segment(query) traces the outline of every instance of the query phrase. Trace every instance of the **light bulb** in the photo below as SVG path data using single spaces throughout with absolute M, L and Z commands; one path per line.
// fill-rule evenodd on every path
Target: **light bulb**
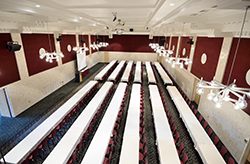
M 239 101 L 239 106 L 241 109 L 245 109 L 247 107 L 247 103 L 246 100 L 242 99 L 240 100 Z
M 180 63 L 180 67 L 182 70 L 183 66 L 183 65 L 184 64 Z
M 215 104 L 216 108 L 222 108 L 222 103 L 220 102 L 218 102 Z
M 212 89 L 211 92 L 207 95 L 207 99 L 211 101 L 213 98 L 215 94 L 212 92 Z
M 217 103 L 219 100 L 218 95 L 217 95 L 213 97 L 213 102 Z
M 204 94 L 204 92 L 203 88 L 197 88 L 196 91 L 196 93 L 200 95 L 203 94 Z

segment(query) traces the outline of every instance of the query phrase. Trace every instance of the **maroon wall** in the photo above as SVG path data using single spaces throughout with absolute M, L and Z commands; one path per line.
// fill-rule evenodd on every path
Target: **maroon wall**
M 191 39 L 188 37 L 181 37 L 179 48 L 178 56 L 182 57 L 180 58 L 184 58 L 188 57 L 189 59 L 190 54 L 191 46 L 192 45 L 185 43 Z M 183 56 L 183 51 L 184 47 L 186 50 L 186 52 Z M 187 69 L 188 65 L 185 65 L 184 63 L 184 68 Z
M 29 75 L 30 76 L 57 66 L 57 62 L 54 60 L 53 59 L 53 63 L 46 62 L 45 59 L 40 59 L 39 54 L 39 52 L 40 48 L 44 48 L 47 52 L 53 52 L 55 51 L 55 47 L 53 35 L 51 34 L 21 34 L 26 61 L 28 69 Z M 49 38 L 50 36 L 50 40 L 51 44 L 50 44 L 49 43 Z M 51 45 L 51 49 L 50 50 L 50 45 Z
M 177 48 L 178 41 L 178 37 L 172 37 L 171 44 L 170 48 L 168 49 L 173 50 L 173 44 L 174 46 L 175 47 L 172 55 L 170 56 L 176 56 L 176 52 L 178 47 Z
M 85 40 L 86 47 L 89 48 L 89 42 L 88 35 L 79 35 L 79 43 L 80 47 L 83 47 L 83 43 L 80 42 L 80 38 L 81 39 Z M 89 55 L 89 51 L 90 50 L 86 51 L 86 55 Z
M 128 52 L 154 52 L 154 50 L 149 47 L 149 43 L 159 43 L 159 45 L 163 45 L 163 43 L 161 43 L 161 39 L 164 39 L 164 37 L 154 37 L 154 39 L 149 39 L 149 36 L 147 35 L 113 35 L 113 39 L 109 39 L 106 35 L 104 38 L 105 41 L 109 43 L 109 46 L 104 48 L 101 48 L 100 51 L 109 51 Z M 99 37 L 102 38 L 104 37 Z
M 248 71 L 250 68 L 250 39 L 248 38 L 243 38 L 240 40 L 240 44 L 239 47 L 233 68 L 232 73 L 229 82 L 230 85 L 232 83 L 235 78 L 236 80 L 236 84 L 238 87 L 249 88 L 250 88 L 246 81 L 246 75 Z M 225 72 L 223 80 L 223 84 L 225 84 L 226 85 L 228 80 L 230 71 L 232 66 L 234 55 L 235 57 L 235 53 L 238 41 L 238 38 L 234 38 L 232 44 L 229 55 L 228 61 Z M 247 100 L 248 105 L 246 109 L 244 109 L 245 112 L 250 115 L 250 99 L 246 97 L 246 102 Z M 234 95 L 229 95 L 232 96 Z
M 9 52 L 6 48 L 7 41 L 12 41 L 11 36 L 9 33 L 4 33 L 0 34 L 0 87 L 1 87 L 14 82 L 20 80 L 17 64 L 14 52 Z
M 76 40 L 75 35 L 62 35 L 59 37 L 63 39 L 64 40 L 60 42 L 60 45 L 61 51 L 64 55 L 63 59 L 62 57 L 62 62 L 63 64 L 74 60 L 76 59 L 76 51 L 73 51 L 73 47 L 77 46 L 76 45 Z M 71 45 L 71 51 L 69 52 L 67 48 L 68 45 Z
M 191 72 L 192 73 L 199 78 L 203 77 L 203 79 L 207 81 L 211 81 L 215 75 L 215 74 L 220 53 L 223 40 L 223 38 L 214 38 L 202 37 L 198 37 L 196 43 L 196 44 L 193 61 Z M 205 64 L 202 64 L 201 61 L 201 57 L 203 53 L 206 53 L 207 57 L 207 60 Z

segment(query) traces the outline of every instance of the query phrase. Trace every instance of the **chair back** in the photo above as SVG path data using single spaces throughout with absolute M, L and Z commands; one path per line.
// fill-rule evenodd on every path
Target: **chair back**
M 222 146 L 220 152 L 220 153 L 222 156 L 223 158 L 224 156 L 227 152 L 227 151 L 226 147 Z

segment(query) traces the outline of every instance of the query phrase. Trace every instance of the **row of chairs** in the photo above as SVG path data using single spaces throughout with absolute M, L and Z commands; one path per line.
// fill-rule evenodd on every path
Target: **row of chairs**
M 144 103 L 144 89 L 141 85 L 140 94 L 140 124 L 139 133 L 140 137 L 139 148 L 139 163 L 142 164 L 146 164 L 148 163 L 146 157 L 147 148 L 146 147 L 146 141 L 145 130 L 144 113 L 144 108 L 145 110 Z
M 56 139 L 59 139 L 59 135 L 61 136 L 63 132 L 65 132 L 71 123 L 72 120 L 71 119 L 73 116 L 83 104 L 85 102 L 89 100 L 96 90 L 98 86 L 98 82 L 81 101 L 72 109 L 70 113 L 65 116 L 65 117 L 52 131 L 39 145 L 26 159 L 27 160 L 23 161 L 23 164 L 28 164 L 31 162 L 33 162 L 34 163 L 37 157 L 38 157 L 43 160 L 44 160 L 45 156 L 45 149 L 47 148 L 50 150 L 52 150 L 56 143 L 55 142 Z
M 114 83 L 116 83 L 121 76 L 124 71 L 126 65 L 126 61 L 123 66 L 116 77 Z
M 116 63 L 108 70 L 104 76 L 103 75 L 102 81 L 105 81 L 107 78 L 118 64 L 117 60 Z
M 188 161 L 188 157 L 186 153 L 185 152 L 182 154 L 182 158 L 181 158 L 181 154 L 184 148 L 184 146 L 183 141 L 182 143 L 181 141 L 179 146 L 177 146 L 177 142 L 179 141 L 179 136 L 180 138 L 179 132 L 177 132 L 177 127 L 174 123 L 174 119 L 172 117 L 172 113 L 170 112 L 168 106 L 166 109 L 166 113 L 170 127 L 172 131 L 173 139 L 174 137 L 175 146 L 176 144 L 178 154 L 181 159 L 180 161 L 182 164 L 184 164 Z
M 174 125 L 174 119 L 172 117 L 172 113 L 170 112 L 168 106 L 167 108 L 167 103 L 164 97 L 164 93 L 162 87 L 160 86 L 158 86 L 158 88 L 162 102 L 164 106 L 164 107 L 168 120 L 172 133 L 176 147 L 177 147 L 177 151 L 180 158 L 181 158 L 180 163 L 185 164 L 187 162 L 188 158 L 187 154 L 184 152 L 182 156 L 182 159 L 181 156 L 181 154 L 184 148 L 184 146 L 183 142 L 181 142 L 179 147 L 178 148 L 177 143 L 179 139 L 180 136 L 178 131 L 177 133 L 177 127 L 178 126 Z M 157 83 L 159 79 L 158 79 L 157 76 L 155 76 L 156 78 Z M 154 73 L 155 75 L 155 70 L 152 66 Z
M 212 128 L 208 127 L 208 123 L 207 122 L 199 112 L 199 115 L 197 109 L 194 108 L 194 105 L 191 105 L 191 102 L 187 96 L 182 89 L 179 86 L 177 87 L 179 91 L 185 100 L 188 105 L 190 106 L 192 111 L 193 111 L 194 115 L 196 116 L 200 123 L 203 127 L 204 129 L 207 133 L 209 137 L 210 137 L 214 144 L 220 152 L 220 153 L 225 160 L 225 156 L 228 151 L 227 151 L 226 147 L 222 145 L 220 149 L 218 149 L 218 143 L 220 140 L 218 136 L 216 134 L 212 140 L 212 136 L 213 132 Z M 228 162 L 228 164 L 234 164 L 235 162 L 233 158 L 231 157 L 229 157 Z
M 67 164 L 72 164 L 76 159 L 77 154 L 79 153 L 82 147 L 86 147 L 82 145 L 85 145 L 87 139 L 91 133 L 94 128 L 94 124 L 96 123 L 97 119 L 102 111 L 102 110 L 105 106 L 106 105 L 111 94 L 113 90 L 114 86 L 114 84 L 110 89 L 108 93 L 105 97 L 103 102 L 102 103 L 100 107 L 91 121 L 87 129 L 82 138 L 76 147 L 74 151 L 68 161 Z
M 132 64 L 131 70 L 129 74 L 128 83 L 130 83 L 132 79 L 132 72 L 134 68 L 134 64 Z
M 107 148 L 107 149 L 103 163 L 104 164 L 109 164 L 111 159 L 112 151 L 113 151 L 114 143 L 115 143 L 119 128 L 121 120 L 124 110 L 126 99 L 127 101 L 128 86 L 127 86 L 125 91 L 121 105 L 118 114 L 114 127 L 112 134 L 112 136 L 110 138 L 109 144 Z

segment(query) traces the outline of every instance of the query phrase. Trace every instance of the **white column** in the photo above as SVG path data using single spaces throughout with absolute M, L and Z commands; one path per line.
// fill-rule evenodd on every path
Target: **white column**
M 218 82 L 222 82 L 224 75 L 224 74 L 226 67 L 230 51 L 233 38 L 234 37 L 224 37 L 222 46 L 220 54 L 218 61 L 217 67 L 215 75 L 215 80 L 220 81 Z
M 26 63 L 26 60 L 24 52 L 23 45 L 20 33 L 11 33 L 11 37 L 13 41 L 17 41 L 22 47 L 21 48 L 19 51 L 14 51 L 16 60 L 19 73 L 20 77 L 21 80 L 26 79 L 29 77 L 28 71 Z M 37 55 L 39 55 L 38 53 Z

